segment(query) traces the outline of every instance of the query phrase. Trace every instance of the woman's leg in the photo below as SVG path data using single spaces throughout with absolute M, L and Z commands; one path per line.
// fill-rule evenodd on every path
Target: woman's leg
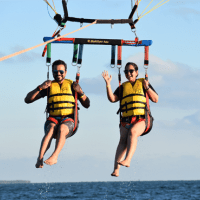
M 123 161 L 119 161 L 118 164 L 128 167 L 130 167 L 130 163 L 134 153 L 136 149 L 137 143 L 137 138 L 141 135 L 142 135 L 145 129 L 145 121 L 141 121 L 133 125 L 133 127 L 129 130 L 127 138 L 127 152 L 126 157 Z

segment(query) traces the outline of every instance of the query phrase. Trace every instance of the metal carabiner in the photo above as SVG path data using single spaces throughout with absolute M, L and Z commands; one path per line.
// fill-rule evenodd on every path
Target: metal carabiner
M 111 69 L 112 68 L 115 68 L 115 63 L 114 65 L 110 64 Z
M 73 64 L 73 62 L 70 64 L 73 66 L 77 66 L 77 63 Z
M 117 67 L 119 70 L 119 72 L 122 67 L 122 63 L 121 65 L 117 65 Z
M 49 66 L 52 64 L 50 63 L 46 63 L 46 65 L 49 69 Z
M 82 65 L 83 64 L 79 65 L 79 67 L 77 64 L 77 73 L 80 73 L 80 69 Z
M 131 29 L 131 30 L 135 35 L 135 37 L 137 37 L 136 30 L 136 26 L 135 29 Z
M 148 66 L 147 64 L 145 68 L 145 65 L 143 66 L 145 70 L 145 80 L 148 80 L 148 75 L 147 72 Z
M 146 72 L 148 68 L 148 65 L 145 65 L 143 66 L 145 70 Z
M 47 80 L 49 80 L 49 68 L 51 64 L 52 63 L 46 63 L 47 68 L 48 66 L 47 76 Z

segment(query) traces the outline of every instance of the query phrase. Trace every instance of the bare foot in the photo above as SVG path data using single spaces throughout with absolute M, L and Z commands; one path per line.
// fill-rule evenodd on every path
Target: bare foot
M 46 161 L 45 159 L 44 163 L 51 166 L 52 165 L 57 163 L 57 157 L 55 156 L 50 156 Z
M 44 158 L 40 159 L 38 157 L 37 162 L 35 165 L 36 168 L 43 168 L 43 159 Z
M 114 170 L 112 174 L 110 175 L 113 176 L 118 177 L 119 175 L 119 170 Z
M 130 162 L 125 160 L 118 162 L 118 164 L 126 167 L 130 167 Z

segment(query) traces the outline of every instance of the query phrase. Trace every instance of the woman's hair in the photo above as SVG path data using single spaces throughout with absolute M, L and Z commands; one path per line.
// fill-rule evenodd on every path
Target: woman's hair
M 52 67 L 52 71 L 54 68 L 54 66 L 61 65 L 61 64 L 65 66 L 65 71 L 67 71 L 67 65 L 64 61 L 60 60 L 57 60 L 53 62 Z
M 135 63 L 131 62 L 128 62 L 125 67 L 125 69 L 130 65 L 132 65 L 134 67 L 135 71 L 138 71 L 138 67 Z

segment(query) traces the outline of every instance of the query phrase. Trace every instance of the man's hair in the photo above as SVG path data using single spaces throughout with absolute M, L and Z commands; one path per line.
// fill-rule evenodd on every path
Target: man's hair
M 67 65 L 64 61 L 60 60 L 57 60 L 53 62 L 52 66 L 52 70 L 53 70 L 55 66 L 60 65 L 61 65 L 61 64 L 65 66 L 65 71 L 67 71 Z
M 138 71 L 138 67 L 135 63 L 131 62 L 128 62 L 125 67 L 126 70 L 126 66 L 127 68 L 130 64 L 131 65 L 134 67 L 135 71 Z

